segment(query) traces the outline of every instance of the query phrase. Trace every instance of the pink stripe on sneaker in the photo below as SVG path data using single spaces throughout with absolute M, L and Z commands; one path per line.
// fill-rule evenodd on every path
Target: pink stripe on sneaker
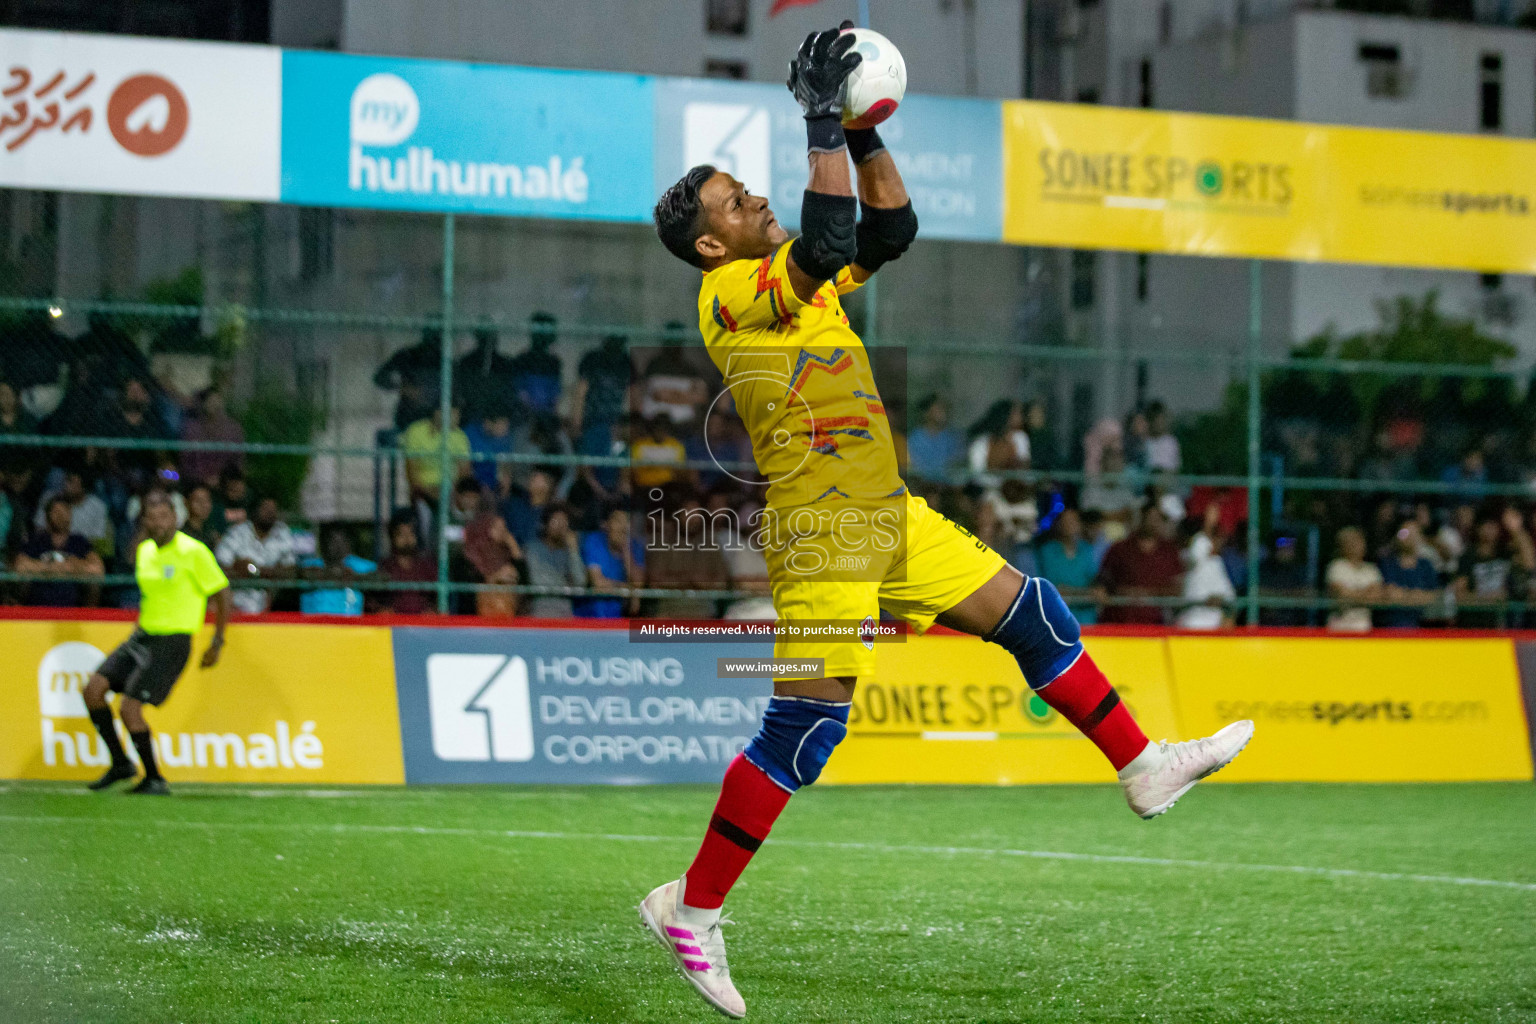
M 693 971 L 706 971 L 710 970 L 710 965 L 708 962 L 692 960 L 683 960 L 684 964 L 687 969 Z
M 671 927 L 670 926 L 665 929 L 669 937 L 678 938 L 683 938 L 693 940 L 694 936 L 692 932 L 687 930 Z
M 702 949 L 696 946 L 688 945 L 681 943 L 676 943 L 676 948 L 679 953 L 698 956 L 702 956 Z

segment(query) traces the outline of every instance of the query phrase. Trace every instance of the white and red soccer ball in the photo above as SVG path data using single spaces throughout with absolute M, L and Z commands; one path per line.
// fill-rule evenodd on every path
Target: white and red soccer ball
M 856 38 L 852 51 L 861 54 L 862 61 L 849 75 L 844 84 L 842 122 L 845 128 L 871 128 L 889 118 L 896 110 L 904 96 L 907 80 L 905 64 L 901 53 L 889 39 L 877 32 L 863 27 L 845 30 Z

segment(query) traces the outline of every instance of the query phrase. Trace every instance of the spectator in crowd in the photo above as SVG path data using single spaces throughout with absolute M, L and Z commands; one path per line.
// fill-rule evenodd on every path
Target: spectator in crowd
M 242 471 L 233 467 L 226 467 L 220 476 L 215 498 L 215 507 L 212 521 L 215 532 L 221 535 L 234 525 L 247 521 L 252 498 L 248 483 Z
M 1138 409 L 1131 412 L 1126 418 L 1123 444 L 1124 458 L 1127 470 L 1139 477 L 1144 477 L 1150 470 L 1150 455 L 1149 444 L 1151 436 L 1150 425 L 1145 411 Z
M 1183 566 L 1178 548 L 1166 537 L 1168 524 L 1160 509 L 1149 504 L 1142 511 L 1139 524 L 1134 534 L 1111 546 L 1104 556 L 1097 582 L 1108 596 L 1123 598 L 1172 597 L 1178 593 Z M 1154 605 L 1110 605 L 1103 610 L 1102 621 L 1108 623 L 1163 624 L 1164 616 L 1162 609 Z
M 1389 628 L 1410 628 L 1419 626 L 1427 608 L 1441 592 L 1440 580 L 1431 563 L 1421 552 L 1423 538 L 1416 520 L 1410 517 L 1401 521 L 1390 553 L 1381 559 L 1379 566 L 1384 585 L 1383 598 L 1393 606 L 1377 612 L 1377 625 Z
M 48 576 L 100 576 L 105 573 L 102 559 L 85 537 L 71 529 L 72 507 L 63 496 L 53 496 L 44 503 L 44 524 L 37 529 L 15 558 L 13 567 L 15 572 Z M 83 607 L 88 591 L 80 582 L 33 582 L 28 589 L 25 601 L 30 605 L 57 607 Z
M 1124 460 L 1118 443 L 1106 445 L 1100 456 L 1101 473 L 1089 474 L 1080 495 L 1080 505 L 1083 510 L 1097 512 L 1108 522 L 1117 524 L 1122 530 L 1130 525 L 1139 504 L 1136 495 L 1126 482 Z
M 728 512 L 717 519 L 693 494 L 683 492 L 668 496 L 657 511 L 664 519 L 660 526 L 649 531 L 651 543 L 646 554 L 646 586 L 660 589 L 699 590 L 729 590 L 729 571 L 721 549 L 718 532 L 731 517 Z M 674 619 L 714 618 L 717 613 L 717 603 L 713 598 L 658 598 L 650 613 L 658 617 Z
M 525 419 L 552 419 L 556 417 L 561 392 L 562 362 L 551 350 L 557 339 L 557 319 L 547 312 L 536 312 L 529 319 L 529 348 L 511 359 L 511 369 L 519 402 Z
M 958 469 L 966 453 L 966 447 L 959 431 L 949 425 L 949 406 L 938 394 L 930 394 L 920 401 L 917 408 L 921 423 L 907 438 L 908 464 L 908 481 L 915 491 L 926 494 L 948 484 L 951 473 Z
M 995 473 L 1030 469 L 1031 450 L 1028 436 L 1023 429 L 1024 417 L 1023 404 L 1015 400 L 1001 399 L 992 404 L 988 409 L 970 428 L 967 452 L 967 464 L 975 482 L 986 488 L 995 488 L 1000 481 Z
M 510 496 L 502 504 L 502 514 L 513 536 L 520 545 L 527 547 L 543 531 L 545 510 L 554 500 L 554 478 L 547 469 L 536 467 L 528 474 L 525 487 L 514 487 Z
M 408 509 L 400 509 L 390 520 L 390 554 L 380 565 L 381 575 L 393 583 L 416 582 L 426 584 L 436 584 L 438 577 L 437 563 L 430 555 L 422 551 L 414 514 Z M 425 588 L 418 590 L 396 589 L 385 591 L 384 606 L 387 611 L 403 615 L 421 615 L 436 611 L 436 590 Z
M 1265 597 L 1306 599 L 1314 594 L 1308 585 L 1307 570 L 1300 557 L 1300 545 L 1296 536 L 1283 534 L 1275 538 L 1273 550 L 1259 567 L 1260 594 Z M 1297 627 L 1310 625 L 1310 613 L 1305 607 L 1279 607 L 1260 609 L 1260 626 Z M 1231 567 L 1229 563 L 1227 575 L 1231 576 Z
M 400 444 L 405 461 L 406 476 L 419 524 L 418 536 L 431 536 L 435 533 L 434 518 L 438 510 L 439 493 L 443 477 L 442 447 L 443 441 L 441 409 L 434 409 L 428 418 L 417 420 L 401 435 Z M 470 475 L 468 438 L 459 426 L 459 409 L 451 408 L 452 417 L 447 443 L 450 460 L 451 483 Z
M 211 488 L 207 483 L 197 482 L 187 488 L 185 494 L 186 517 L 179 530 L 213 550 L 217 549 L 221 536 L 214 526 L 214 502 Z
M 663 417 L 678 428 L 701 421 L 703 408 L 709 399 L 709 386 L 703 374 L 682 344 L 687 330 L 680 321 L 668 322 L 661 347 L 645 366 L 638 390 L 638 413 L 645 421 Z
M 1148 404 L 1146 412 L 1149 432 L 1146 443 L 1147 468 L 1151 471 L 1161 470 L 1174 474 L 1180 473 L 1182 465 L 1182 457 L 1179 443 L 1171 428 L 1171 420 L 1166 406 L 1160 400 Z
M 633 368 L 627 348 L 628 340 L 623 334 L 605 336 L 602 346 L 583 355 L 578 365 L 573 404 L 572 432 L 577 439 L 576 449 L 579 454 L 593 456 L 611 455 L 613 427 L 628 414 L 628 395 L 633 379 Z
M 1039 523 L 1039 508 L 1034 487 L 1016 478 L 1001 481 L 1000 486 L 984 493 L 978 520 L 978 536 L 986 543 L 1005 556 L 1009 563 L 1026 575 L 1037 574 L 1036 558 L 1033 546 Z
M 1532 572 L 1536 570 L 1536 548 L 1517 509 L 1504 509 L 1500 517 L 1488 515 L 1477 522 L 1473 541 L 1456 566 L 1452 584 L 1458 608 L 1457 625 L 1469 628 L 1499 628 L 1508 624 L 1503 613 L 1495 608 L 1479 607 L 1523 599 L 1528 592 Z
M 17 523 L 15 505 L 9 490 L 10 482 L 5 471 L 0 468 L 0 565 L 9 565 L 9 552 L 11 548 L 12 532 Z
M 1458 463 L 1445 467 L 1440 476 L 1441 482 L 1450 486 L 1452 496 L 1467 501 L 1477 502 L 1485 497 L 1490 482 L 1482 445 L 1478 444 L 1467 448 Z
M 632 464 L 630 474 L 637 494 L 655 488 L 664 488 L 678 481 L 691 481 L 691 471 L 683 468 L 687 455 L 684 445 L 673 435 L 672 421 L 666 416 L 658 415 L 647 421 L 643 435 L 633 442 L 630 452 Z
M 99 497 L 87 489 L 83 473 L 79 470 L 71 468 L 64 471 L 59 490 L 43 495 L 32 525 L 40 530 L 45 524 L 46 509 L 55 498 L 63 501 L 70 510 L 70 532 L 84 537 L 93 549 L 104 556 L 109 556 L 114 548 L 113 526 L 107 504 Z
M 1477 523 L 1477 511 L 1475 506 L 1468 502 L 1461 502 L 1454 506 L 1435 535 L 1434 543 L 1440 556 L 1441 564 L 1456 567 L 1470 545 Z
M 569 511 L 563 504 L 551 503 L 542 508 L 540 530 L 524 548 L 527 582 L 530 587 L 560 588 L 584 588 L 587 582 L 578 536 L 571 528 Z M 551 618 L 570 618 L 573 614 L 572 599 L 568 596 L 553 594 L 538 594 L 526 605 L 525 613 L 534 617 Z
M 1177 615 L 1177 624 L 1183 629 L 1206 630 L 1232 625 L 1230 609 L 1237 595 L 1219 553 L 1224 540 L 1220 528 L 1220 507 L 1214 504 L 1207 504 L 1202 520 L 1191 533 L 1183 555 L 1185 570 L 1183 581 L 1183 597 L 1190 603 Z
M 632 592 L 633 588 L 644 587 L 645 551 L 639 540 L 631 535 L 630 512 L 621 506 L 610 511 L 604 521 L 602 529 L 590 532 L 583 539 L 581 549 L 589 587 L 599 593 L 613 596 L 588 597 L 577 600 L 575 612 L 578 617 L 613 618 L 638 614 L 638 599 Z
M 511 493 L 515 470 L 512 463 L 499 460 L 495 457 L 511 454 L 515 446 L 509 411 L 511 405 L 498 410 L 488 409 L 477 419 L 472 418 L 464 433 L 471 453 L 473 478 L 488 492 L 504 499 Z
M 464 480 L 459 485 L 459 490 L 464 493 L 467 520 L 464 526 L 463 554 L 474 574 L 473 582 L 511 588 L 521 581 L 515 563 L 523 560 L 523 552 L 503 518 L 488 507 L 476 480 Z M 475 592 L 476 614 L 483 617 L 509 617 L 516 614 L 517 596 L 509 590 L 483 590 Z
M 123 384 L 122 396 L 115 410 L 104 426 L 106 436 L 136 442 L 166 441 L 170 435 L 164 426 L 153 413 L 151 386 L 145 378 L 131 376 Z M 144 485 L 153 475 L 164 455 L 163 451 L 149 446 L 115 450 L 112 457 L 114 466 L 130 480 L 130 487 Z
M 202 392 L 199 401 L 197 415 L 186 418 L 181 428 L 181 440 L 189 442 L 244 444 L 245 434 L 242 424 L 228 413 L 224 396 L 220 391 L 211 388 Z M 203 451 L 190 450 L 181 452 L 180 465 L 183 481 L 211 484 L 218 480 L 226 468 L 244 469 L 244 454 L 237 451 Z
M 1170 523 L 1179 524 L 1187 517 L 1186 504 L 1178 492 L 1170 474 L 1163 470 L 1155 470 L 1142 498 L 1143 503 L 1156 503 Z
M 1046 404 L 1041 400 L 1035 399 L 1026 403 L 1024 410 L 1024 430 L 1029 440 L 1031 466 L 1037 470 L 1059 470 L 1060 448 L 1057 437 L 1050 427 Z
M 463 408 L 465 421 L 472 426 L 497 417 L 509 417 L 517 409 L 517 369 L 514 360 L 498 352 L 498 333 L 490 328 L 481 328 L 474 331 L 474 345 L 472 350 L 454 362 L 453 379 L 458 402 Z
M 377 564 L 353 553 L 351 540 L 346 530 L 338 525 L 322 531 L 321 540 L 321 555 L 306 556 L 300 563 L 303 579 L 349 582 L 370 576 L 378 569 Z M 359 616 L 363 614 L 366 602 L 362 591 L 350 586 L 307 589 L 300 596 L 300 611 L 305 614 L 320 615 Z
M 218 560 L 232 580 L 251 579 L 284 579 L 290 577 L 297 561 L 294 538 L 286 523 L 280 521 L 277 500 L 268 496 L 257 499 L 251 517 L 246 521 L 233 525 L 223 537 L 215 553 Z M 260 614 L 270 609 L 275 592 L 269 588 L 235 588 L 232 595 L 234 606 L 244 614 Z
M 550 456 L 550 460 L 541 464 L 555 479 L 555 494 L 560 500 L 564 500 L 577 479 L 576 469 L 566 460 L 575 453 L 569 438 L 557 417 L 550 416 L 538 416 L 521 425 L 514 431 L 513 452 L 518 455 L 535 457 Z M 522 484 L 535 463 L 527 461 L 521 461 L 513 466 L 513 484 Z
M 1338 556 L 1326 567 L 1325 580 L 1329 597 L 1340 602 L 1360 602 L 1360 604 L 1343 604 L 1330 613 L 1327 624 L 1329 629 L 1350 632 L 1365 632 L 1370 630 L 1372 622 L 1371 610 L 1368 605 L 1382 600 L 1385 594 L 1383 576 L 1378 566 L 1367 559 L 1367 541 L 1363 530 L 1351 525 L 1339 531 L 1337 538 Z
M 1054 584 L 1065 598 L 1079 622 L 1084 625 L 1093 625 L 1098 621 L 1094 584 L 1099 568 L 1097 556 L 1091 545 L 1084 540 L 1081 516 L 1077 509 L 1066 508 L 1057 516 L 1050 538 L 1041 546 L 1038 558 L 1039 574 Z
M 762 506 L 756 500 L 744 501 L 733 508 L 730 493 L 719 490 L 711 493 L 707 502 L 708 509 L 716 515 L 728 511 L 732 512 L 719 539 L 733 589 L 746 595 L 733 600 L 724 610 L 722 618 L 740 621 L 773 621 L 778 617 L 771 599 L 771 588 L 766 560 L 762 551 L 761 537 L 754 536 Z
M 405 430 L 412 424 L 429 416 L 440 407 L 442 343 L 441 331 L 436 328 L 425 328 L 417 344 L 395 351 L 374 374 L 374 385 L 381 389 L 399 392 L 393 423 L 398 430 Z
M 1112 544 L 1125 537 L 1127 533 L 1119 523 L 1109 524 L 1101 511 L 1084 508 L 1081 512 L 1083 539 L 1093 553 L 1096 568 L 1102 565 L 1103 558 Z M 1110 526 L 1118 527 L 1118 531 L 1111 531 Z

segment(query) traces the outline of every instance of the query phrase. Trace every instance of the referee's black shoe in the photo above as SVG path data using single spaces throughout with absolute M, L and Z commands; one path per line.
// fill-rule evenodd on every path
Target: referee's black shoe
M 170 795 L 170 789 L 165 779 L 161 777 L 146 777 L 138 784 L 126 791 L 131 795 L 157 795 L 166 796 Z
M 135 777 L 138 769 L 130 762 L 126 761 L 120 764 L 114 764 L 97 780 L 88 784 L 88 790 L 99 791 L 107 788 L 117 782 Z

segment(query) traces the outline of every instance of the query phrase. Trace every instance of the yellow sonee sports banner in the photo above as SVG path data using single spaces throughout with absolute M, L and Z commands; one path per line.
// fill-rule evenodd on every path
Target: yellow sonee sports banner
M 1011 243 L 1208 255 L 1452 268 L 1491 272 L 1536 272 L 1536 141 L 1340 127 L 1291 122 L 1010 100 L 1003 104 L 1004 240 Z
M 1002 649 L 972 637 L 934 635 L 879 647 L 879 669 L 872 679 L 858 681 L 850 714 L 849 735 L 828 763 L 821 781 L 836 783 L 942 783 L 997 784 L 1113 782 L 1115 773 L 1098 749 L 1029 690 L 1013 657 Z M 1085 644 L 1145 729 L 1156 738 L 1178 739 L 1163 643 L 1160 639 L 1089 637 Z
M 1302 781 L 1401 782 L 1530 780 L 1533 774 L 1513 646 L 1508 639 L 1327 639 L 1170 636 L 1167 641 L 1180 722 L 1187 735 L 1204 736 L 1232 720 L 1251 717 L 1256 723 L 1255 738 L 1243 754 L 1216 778 L 1222 781 Z
M 195 638 L 193 656 L 171 695 L 160 708 L 145 708 L 161 767 L 171 782 L 404 783 L 390 631 L 386 628 L 237 624 L 230 629 L 220 665 L 208 671 L 197 666 L 212 629 Z M 0 778 L 83 780 L 98 777 L 110 760 L 86 713 L 80 690 L 107 653 L 132 633 L 132 623 L 0 621 L 0 649 L 6 651 L 0 686 Z

